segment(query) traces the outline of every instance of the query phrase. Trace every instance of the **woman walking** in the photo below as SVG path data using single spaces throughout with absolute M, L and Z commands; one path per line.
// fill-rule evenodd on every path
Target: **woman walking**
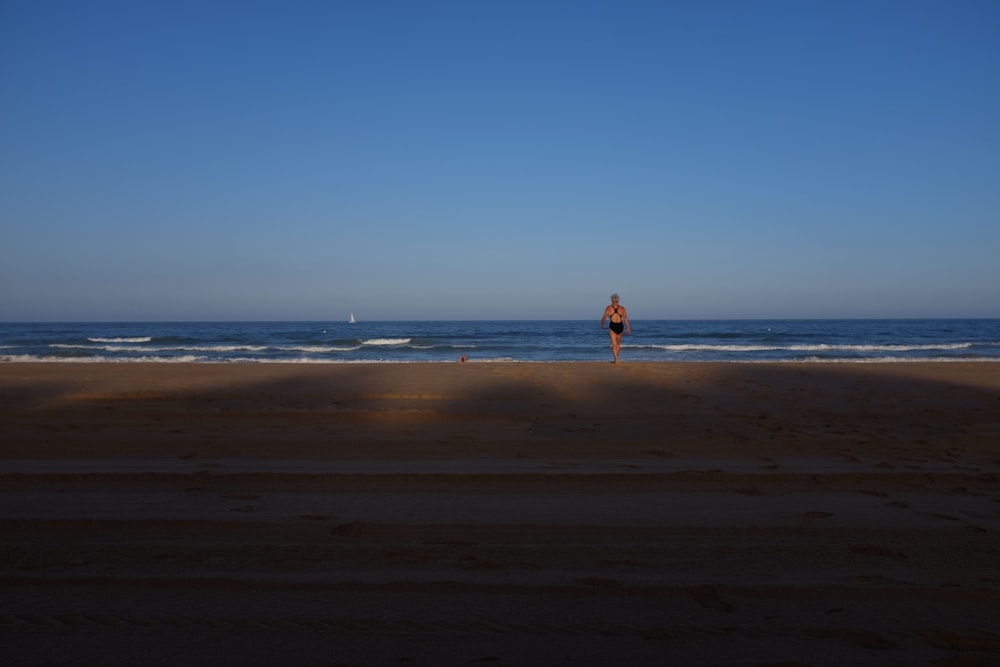
M 611 296 L 611 304 L 607 306 L 601 319 L 600 328 L 603 329 L 605 321 L 610 318 L 609 325 L 609 330 L 613 355 L 614 359 L 612 363 L 618 363 L 621 344 L 621 338 L 624 333 L 631 336 L 631 330 L 627 314 L 625 307 L 619 304 L 619 295 L 616 293 Z

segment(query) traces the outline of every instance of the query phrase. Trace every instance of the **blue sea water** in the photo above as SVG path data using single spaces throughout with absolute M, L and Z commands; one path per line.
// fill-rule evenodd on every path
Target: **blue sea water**
M 272 362 L 294 363 L 411 362 L 454 361 L 464 354 L 472 362 L 539 362 L 610 361 L 609 336 L 595 321 L 449 321 L 265 322 L 0 323 L 0 362 L 212 362 L 227 363 Z M 760 361 L 777 362 L 1000 361 L 1000 319 L 936 319 L 928 320 L 633 320 L 633 335 L 623 337 L 622 360 L 651 362 Z

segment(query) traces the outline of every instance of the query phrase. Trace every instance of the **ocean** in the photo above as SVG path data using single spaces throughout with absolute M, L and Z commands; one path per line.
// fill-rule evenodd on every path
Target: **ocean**
M 318 322 L 212 322 L 0 323 L 0 363 L 33 362 L 359 363 L 427 362 L 456 361 L 463 355 L 471 362 L 562 362 L 611 360 L 608 333 L 596 319 L 547 321 L 402 321 Z M 817 362 L 1000 361 L 1000 319 L 948 319 L 890 320 L 633 320 L 633 335 L 623 337 L 622 362 Z

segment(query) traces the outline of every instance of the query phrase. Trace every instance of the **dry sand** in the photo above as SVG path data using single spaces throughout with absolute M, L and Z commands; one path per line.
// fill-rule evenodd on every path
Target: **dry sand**
M 1000 665 L 1000 364 L 530 364 L 187 365 L 0 364 L 0 638 L 5 664 L 455 665 L 459 664 Z

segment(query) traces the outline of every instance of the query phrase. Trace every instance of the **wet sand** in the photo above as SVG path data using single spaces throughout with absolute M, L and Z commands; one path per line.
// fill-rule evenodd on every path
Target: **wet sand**
M 810 364 L 531 363 L 282 365 L 274 364 L 58 364 L 0 364 L 0 641 L 8 664 L 417 665 L 467 664 L 986 665 L 1000 662 L 1000 363 Z

